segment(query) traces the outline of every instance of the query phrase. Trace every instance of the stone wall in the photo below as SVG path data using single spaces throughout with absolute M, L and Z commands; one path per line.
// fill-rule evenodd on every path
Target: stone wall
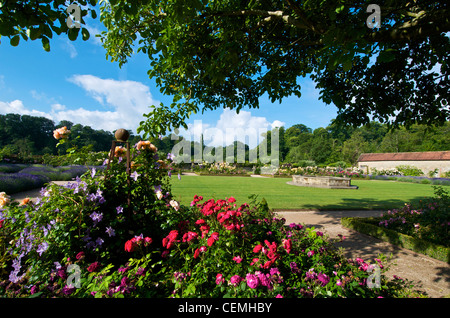
M 394 169 L 399 166 L 406 165 L 413 166 L 422 170 L 426 176 L 430 172 L 438 168 L 438 176 L 443 176 L 446 172 L 450 171 L 450 160 L 433 160 L 427 161 L 425 160 L 421 161 L 372 161 L 358 162 L 358 167 L 366 173 L 370 174 L 372 168 L 379 170 L 385 170 Z
M 286 183 L 293 185 L 311 187 L 325 188 L 336 189 L 357 189 L 357 186 L 352 186 L 350 178 L 341 177 L 319 176 L 314 176 L 292 175 L 293 181 Z

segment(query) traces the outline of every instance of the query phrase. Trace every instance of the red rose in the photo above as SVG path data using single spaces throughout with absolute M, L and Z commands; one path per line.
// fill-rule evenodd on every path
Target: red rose
M 195 224 L 200 225 L 207 223 L 202 219 L 200 219 L 196 221 Z
M 128 252 L 133 252 L 135 250 L 135 246 L 136 246 L 134 242 L 132 240 L 128 240 L 125 244 L 125 251 Z
M 97 269 L 100 267 L 100 263 L 99 262 L 95 262 L 93 263 L 89 266 L 87 270 L 90 272 L 94 272 L 98 270 Z
M 236 201 L 236 199 L 232 197 L 230 197 L 229 199 L 228 197 L 228 202 L 231 203 L 237 202 Z
M 283 239 L 283 245 L 287 253 L 290 253 L 292 246 L 292 244 L 291 239 L 285 240 L 287 239 Z
M 169 234 L 168 236 L 169 240 L 173 241 L 176 240 L 176 239 L 178 235 L 178 231 L 176 230 L 172 230 Z
M 254 253 L 259 253 L 261 250 L 263 246 L 260 244 L 259 244 L 255 246 L 253 250 Z
M 218 240 L 219 234 L 218 232 L 213 232 L 215 233 L 212 233 L 210 238 L 208 238 L 207 242 L 208 246 L 210 246 L 211 247 L 214 242 Z
M 76 255 L 76 259 L 79 260 L 84 258 L 85 254 L 84 252 L 80 252 Z
M 152 238 L 148 237 L 145 237 L 144 240 L 145 243 L 143 244 L 146 246 L 152 243 Z

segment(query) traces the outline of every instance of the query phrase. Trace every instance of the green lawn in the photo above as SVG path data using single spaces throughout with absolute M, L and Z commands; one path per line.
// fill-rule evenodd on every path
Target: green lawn
M 212 198 L 217 199 L 224 199 L 231 196 L 235 197 L 239 204 L 249 201 L 248 197 L 252 194 L 257 194 L 259 199 L 265 197 L 271 209 L 319 209 L 323 210 L 340 209 L 362 209 L 366 210 L 375 209 L 384 210 L 401 207 L 406 202 L 414 202 L 434 194 L 432 185 L 390 181 L 368 180 L 352 180 L 352 185 L 356 185 L 360 188 L 356 190 L 344 189 L 325 189 L 293 186 L 285 183 L 292 179 L 282 178 L 225 177 L 209 176 L 182 176 L 180 181 L 177 177 L 172 177 L 172 191 L 175 199 L 185 205 L 189 205 L 194 195 L 201 195 L 206 199 Z

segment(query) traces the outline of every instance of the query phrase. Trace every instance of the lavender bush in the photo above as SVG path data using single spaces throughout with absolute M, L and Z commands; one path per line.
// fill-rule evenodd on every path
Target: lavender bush
M 0 173 L 0 192 L 5 192 L 9 194 L 25 191 L 41 187 L 46 183 L 47 183 L 51 180 L 47 176 L 41 175 L 36 175 L 24 173 L 10 173 L 8 174 Z
M 371 179 L 380 180 L 387 180 L 403 182 L 408 182 L 425 184 L 440 185 L 449 186 L 450 184 L 450 178 L 439 178 L 437 177 L 433 178 L 421 176 L 414 176 L 392 175 L 374 175 L 371 174 L 367 175 L 363 175 L 363 177 Z
M 51 181 L 70 181 L 77 177 L 82 175 L 95 166 L 71 166 L 55 167 L 43 165 L 33 165 L 29 166 L 23 165 L 13 165 L 1 165 L 2 169 L 0 171 L 0 192 L 5 192 L 10 194 L 42 187 L 45 184 Z M 97 170 L 101 170 L 105 168 L 102 166 L 96 168 Z M 19 167 L 22 170 L 18 171 Z M 4 172 L 10 172 L 8 173 L 2 173 Z
M 30 165 L 24 164 L 12 164 L 9 163 L 5 164 L 0 164 L 0 173 L 15 173 L 20 171 L 25 168 L 29 166 Z

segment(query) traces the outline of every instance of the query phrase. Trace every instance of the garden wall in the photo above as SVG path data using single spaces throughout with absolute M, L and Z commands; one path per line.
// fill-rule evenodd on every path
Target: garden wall
M 407 165 L 416 167 L 423 171 L 423 173 L 427 175 L 428 173 L 438 169 L 438 175 L 443 175 L 450 170 L 450 161 L 446 160 L 440 161 L 431 160 L 429 161 L 376 161 L 358 162 L 358 168 L 363 170 L 367 173 L 370 173 L 370 169 L 374 168 L 378 170 L 385 170 L 394 169 L 399 166 Z

